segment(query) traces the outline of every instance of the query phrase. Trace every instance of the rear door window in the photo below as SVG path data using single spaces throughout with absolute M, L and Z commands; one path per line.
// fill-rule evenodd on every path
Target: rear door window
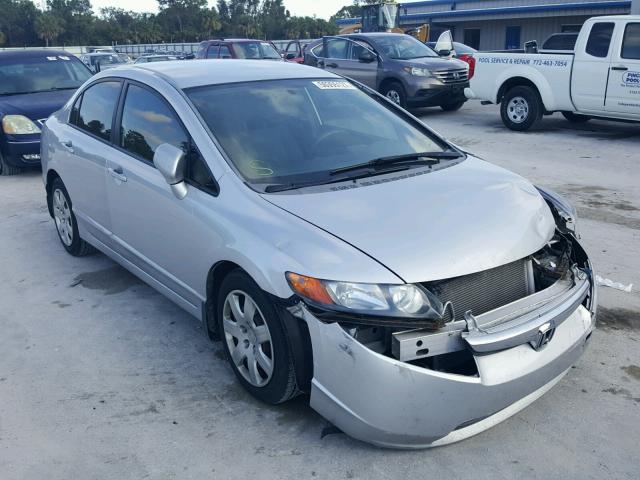
M 218 58 L 219 50 L 220 49 L 219 45 L 214 45 L 210 46 L 207 52 L 207 58 L 211 59 L 214 58 Z
M 72 112 L 71 122 L 81 129 L 104 140 L 110 140 L 111 136 L 114 113 L 118 102 L 121 88 L 121 82 L 117 81 L 106 81 L 95 84 L 85 90 L 80 101 L 79 107 L 76 107 L 76 112 Z
M 640 23 L 629 23 L 626 27 L 622 47 L 621 57 L 627 59 L 640 59 Z
M 231 59 L 232 55 L 229 46 L 225 45 L 221 45 L 220 47 L 219 54 L 219 58 L 226 59 Z
M 608 55 L 615 24 L 610 22 L 601 22 L 593 24 L 586 46 L 586 53 L 592 56 L 600 58 L 606 58 Z
M 182 149 L 186 154 L 189 150 L 190 141 L 182 125 L 173 111 L 159 95 L 136 85 L 129 85 L 123 107 L 120 134 L 120 146 L 133 155 L 152 164 L 154 153 L 159 145 L 167 143 Z

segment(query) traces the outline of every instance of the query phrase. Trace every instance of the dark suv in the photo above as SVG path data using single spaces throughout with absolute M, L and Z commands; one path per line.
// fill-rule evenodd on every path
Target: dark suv
M 314 44 L 309 45 L 305 52 L 305 63 L 354 79 L 376 90 L 401 106 L 407 108 L 439 106 L 446 111 L 458 110 L 465 102 L 464 88 L 469 86 L 469 67 L 467 63 L 453 58 L 442 58 L 430 48 L 410 35 L 394 33 L 369 33 L 326 37 Z
M 64 51 L 48 50 L 23 51 L 14 51 L 0 52 L 0 175 L 11 175 L 19 173 L 21 168 L 40 165 L 40 134 L 43 123 L 50 115 L 61 108 L 81 85 L 93 75 L 88 68 L 76 57 Z
M 196 57 L 198 59 L 250 59 L 283 60 L 280 54 L 271 42 L 261 40 L 245 39 L 224 39 L 220 38 L 201 42 Z

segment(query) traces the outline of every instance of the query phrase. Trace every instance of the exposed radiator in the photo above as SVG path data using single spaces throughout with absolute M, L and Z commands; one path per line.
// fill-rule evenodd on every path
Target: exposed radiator
M 441 299 L 444 304 L 449 301 L 453 304 L 456 320 L 463 320 L 465 312 L 470 311 L 476 316 L 512 302 L 534 293 L 531 259 L 523 259 L 518 261 L 488 270 L 472 274 L 434 282 L 422 284 Z M 447 320 L 451 320 L 451 313 L 447 312 Z

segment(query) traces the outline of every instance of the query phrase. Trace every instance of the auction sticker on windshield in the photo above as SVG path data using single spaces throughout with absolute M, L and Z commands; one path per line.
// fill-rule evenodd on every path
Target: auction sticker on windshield
M 355 89 L 355 87 L 350 83 L 346 81 L 314 81 L 313 84 L 319 88 L 325 90 L 348 89 Z

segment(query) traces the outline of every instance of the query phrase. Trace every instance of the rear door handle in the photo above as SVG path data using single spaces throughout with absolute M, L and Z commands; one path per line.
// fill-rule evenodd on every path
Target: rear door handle
M 328 63 L 324 65 L 328 68 L 338 68 L 338 64 L 334 63 Z
M 610 70 L 617 71 L 627 71 L 628 69 L 628 67 L 624 66 L 615 66 L 610 68 L 612 69 Z
M 116 167 L 115 169 L 113 168 L 108 168 L 108 170 L 111 176 L 121 182 L 127 182 L 127 178 L 124 174 L 123 169 L 120 167 Z
M 72 141 L 63 141 L 62 144 L 63 147 L 67 150 L 72 153 L 74 152 L 73 144 Z

